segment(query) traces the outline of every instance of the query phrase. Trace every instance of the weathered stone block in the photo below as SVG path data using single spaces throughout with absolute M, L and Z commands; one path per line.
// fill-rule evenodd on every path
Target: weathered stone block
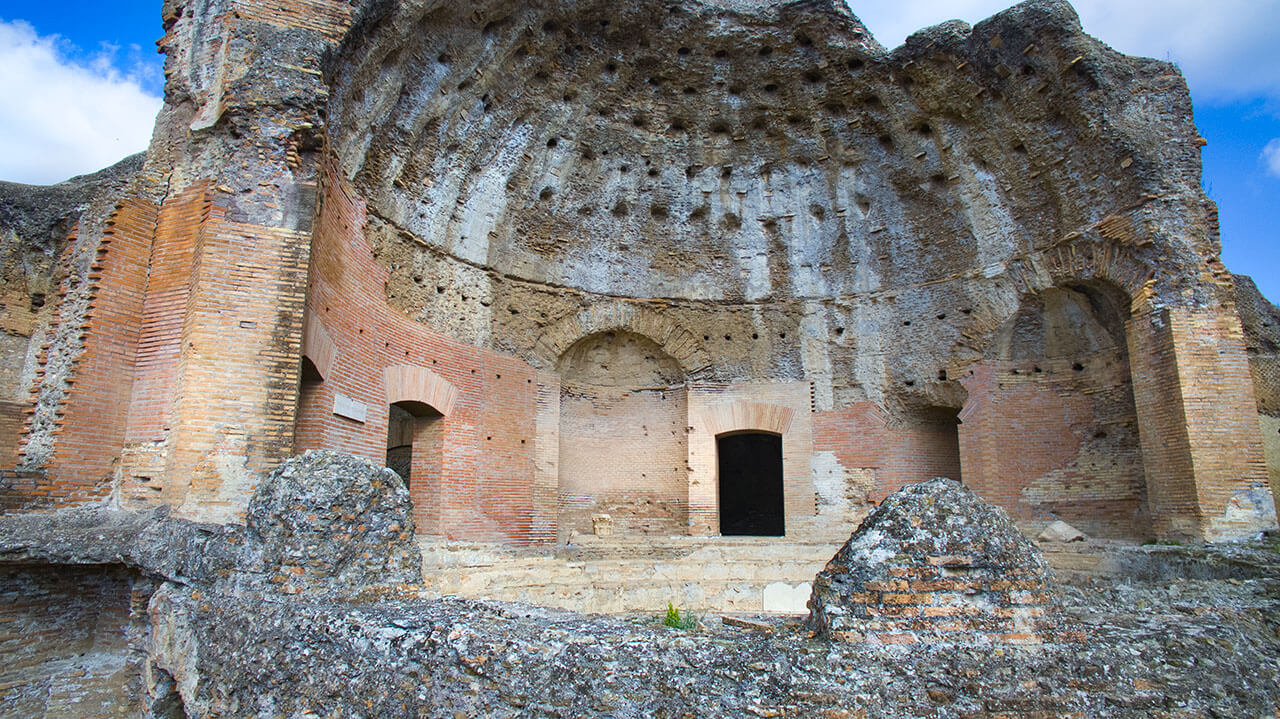
M 881 642 L 928 641 L 990 641 L 992 637 L 1010 637 L 1009 641 L 1026 642 L 1043 634 L 1052 636 L 1056 629 L 1056 615 L 1046 610 L 1052 607 L 1049 569 L 1036 547 L 1021 533 L 1004 511 L 983 501 L 956 481 L 939 478 L 901 489 L 886 499 L 861 525 L 816 579 L 809 604 L 811 628 L 830 639 L 853 635 L 878 637 Z M 933 567 L 953 576 L 934 580 L 910 581 L 895 578 Z M 918 622 L 906 627 L 888 618 L 907 616 L 960 618 L 951 622 Z

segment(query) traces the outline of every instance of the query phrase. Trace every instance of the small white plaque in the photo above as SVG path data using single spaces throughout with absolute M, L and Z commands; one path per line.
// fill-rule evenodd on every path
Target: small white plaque
M 362 423 L 366 423 L 367 410 L 367 406 L 363 403 L 357 401 L 341 393 L 336 393 L 334 399 L 333 414 Z

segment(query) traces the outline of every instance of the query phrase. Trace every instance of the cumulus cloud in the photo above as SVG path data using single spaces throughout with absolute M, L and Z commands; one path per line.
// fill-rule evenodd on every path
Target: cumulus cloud
M 1280 26 L 1280 2 L 1252 0 L 1217 0 L 1209 4 L 1201 0 L 1072 0 L 1086 30 L 1121 52 L 1174 61 L 1181 67 L 1197 97 L 1219 103 L 1260 95 L 1280 102 L 1280 43 L 1275 42 L 1275 29 Z M 900 0 L 891 4 L 876 0 L 846 0 L 855 14 L 859 16 L 882 43 L 890 48 L 900 44 L 910 32 L 954 17 L 974 23 L 1016 3 L 1011 0 Z
M 1260 158 L 1266 168 L 1267 173 L 1276 178 L 1280 179 L 1280 138 L 1274 138 L 1264 147 Z
M 0 180 L 37 184 L 55 183 L 74 175 L 95 171 L 146 148 L 162 100 L 142 89 L 143 78 L 135 73 L 124 75 L 114 68 L 112 48 L 106 48 L 86 64 L 75 63 L 61 50 L 57 36 L 39 37 L 27 22 L 0 22 L 0 136 Z

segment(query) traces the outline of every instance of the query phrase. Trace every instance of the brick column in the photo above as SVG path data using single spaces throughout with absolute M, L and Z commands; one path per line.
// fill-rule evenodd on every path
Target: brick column
M 258 476 L 292 454 L 293 427 L 298 394 L 305 296 L 310 239 L 306 232 L 223 220 L 213 216 L 200 231 L 184 317 L 175 385 L 171 388 L 174 403 L 168 437 L 169 459 L 166 473 L 170 487 L 177 484 L 181 514 L 213 521 L 229 521 L 243 511 Z
M 1256 419 L 1255 397 L 1238 316 L 1232 307 L 1181 308 L 1138 311 L 1126 325 L 1134 390 L 1153 527 L 1159 538 L 1225 540 L 1246 537 L 1276 524 Z

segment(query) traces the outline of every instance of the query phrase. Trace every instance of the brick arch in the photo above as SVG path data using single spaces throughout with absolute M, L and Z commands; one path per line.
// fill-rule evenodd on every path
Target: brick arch
M 338 353 L 336 345 L 331 336 L 320 320 L 312 312 L 307 311 L 304 322 L 303 355 L 311 360 L 322 378 L 329 378 Z
M 1049 287 L 1099 280 L 1109 282 L 1125 292 L 1133 302 L 1137 302 L 1155 274 L 1155 270 L 1136 255 L 1132 249 L 1149 241 L 1141 236 L 1142 231 L 1129 215 L 1112 215 L 1100 221 L 1085 233 L 1074 233 L 1058 243 L 1037 253 L 1032 260 L 1038 272 L 1016 274 L 1015 279 L 1021 292 L 1035 292 Z
M 795 411 L 788 407 L 758 402 L 740 401 L 715 406 L 699 413 L 699 419 L 707 434 L 713 437 L 732 432 L 759 431 L 785 435 L 791 424 Z
M 1001 277 L 1011 282 L 1014 290 L 1007 303 L 998 303 L 986 312 L 975 313 L 966 324 L 968 334 L 975 338 L 975 347 L 984 351 L 996 334 L 1020 309 L 1025 298 L 1051 288 L 1094 282 L 1109 283 L 1126 294 L 1129 300 L 1129 317 L 1145 313 L 1152 291 L 1154 270 L 1135 255 L 1132 248 L 1146 241 L 1137 238 L 1131 217 L 1113 215 L 1098 223 L 1086 233 L 1074 233 L 1053 245 L 1011 262 Z
M 386 401 L 388 405 L 406 401 L 419 402 L 428 405 L 446 417 L 452 412 L 458 393 L 457 389 L 445 379 L 425 368 L 412 365 L 393 365 L 384 369 L 384 382 L 386 393 Z
M 669 319 L 653 311 L 621 303 L 611 303 L 591 307 L 561 320 L 547 329 L 538 340 L 535 349 L 536 358 L 542 366 L 552 367 L 573 344 L 588 336 L 610 331 L 626 331 L 651 339 L 678 362 L 686 377 L 692 379 L 704 377 L 710 372 L 711 360 L 701 343 L 693 334 Z

